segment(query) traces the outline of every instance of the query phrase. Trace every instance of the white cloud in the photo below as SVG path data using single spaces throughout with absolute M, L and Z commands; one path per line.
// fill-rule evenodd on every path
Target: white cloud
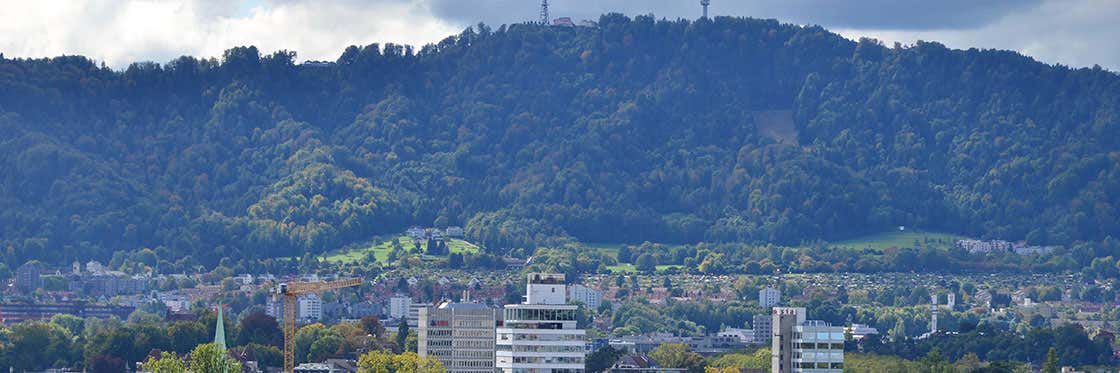
M 106 63 L 116 68 L 122 68 L 135 61 L 165 62 L 181 55 L 219 57 L 224 50 L 237 45 L 255 45 L 264 52 L 284 49 L 297 51 L 299 59 L 334 60 L 346 46 L 390 42 L 418 45 L 439 40 L 461 30 L 462 26 L 433 17 L 425 2 L 403 0 L 360 1 L 283 1 L 257 5 L 244 15 L 232 2 L 203 0 L 129 1 L 118 2 L 85 0 L 65 1 L 23 1 L 3 5 L 6 11 L 0 14 L 0 52 L 10 57 L 43 57 L 80 54 Z
M 217 57 L 226 49 L 240 45 L 255 45 L 265 53 L 282 49 L 297 51 L 299 60 L 334 60 L 346 46 L 393 42 L 418 46 L 437 41 L 479 21 L 493 25 L 537 19 L 538 0 L 67 0 L 0 0 L 0 52 L 10 57 L 44 57 L 79 53 L 121 69 L 134 61 L 165 62 L 181 55 Z M 715 0 L 712 6 L 713 15 L 776 17 L 785 22 L 822 24 L 852 38 L 870 36 L 889 42 L 911 43 L 919 39 L 939 41 L 953 48 L 991 48 L 1015 50 L 1045 62 L 1081 67 L 1097 64 L 1120 71 L 1120 49 L 1112 47 L 1120 37 L 1120 0 L 1047 0 L 978 2 L 948 0 L 923 12 L 904 5 L 908 0 L 867 0 L 855 3 L 818 0 L 745 1 Z M 632 15 L 653 13 L 665 18 L 695 18 L 699 13 L 699 1 L 689 0 L 552 0 L 553 17 L 595 18 L 601 13 L 616 11 Z M 977 12 L 965 22 L 946 21 Z M 914 25 L 901 30 L 899 25 Z

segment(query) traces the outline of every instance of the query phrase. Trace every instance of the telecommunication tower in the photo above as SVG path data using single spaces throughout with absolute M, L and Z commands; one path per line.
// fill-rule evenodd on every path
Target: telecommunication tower
M 548 0 L 542 0 L 540 12 L 541 22 L 542 25 L 549 25 L 549 17 Z
M 700 3 L 702 5 L 703 11 L 703 17 L 701 18 L 708 18 L 708 7 L 710 4 L 710 0 L 701 0 Z

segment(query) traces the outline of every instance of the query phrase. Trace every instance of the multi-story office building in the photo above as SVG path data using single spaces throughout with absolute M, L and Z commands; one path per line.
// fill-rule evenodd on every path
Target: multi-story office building
M 773 310 L 772 373 L 841 373 L 843 369 L 843 356 L 844 328 L 815 320 L 806 321 L 806 308 L 775 307 Z
M 767 308 L 774 307 L 779 305 L 781 300 L 781 296 L 780 291 L 774 288 L 770 287 L 766 287 L 759 291 L 759 298 L 758 300 L 760 307 Z
M 528 277 L 525 303 L 506 305 L 503 311 L 503 319 L 496 332 L 497 338 L 495 357 L 495 371 L 502 373 L 583 373 L 585 368 L 585 330 L 578 328 L 576 320 L 577 306 L 567 304 L 567 297 L 563 274 L 550 274 L 530 273 Z
M 459 303 L 445 302 L 437 306 L 421 308 L 419 312 L 418 352 L 421 357 L 434 357 L 441 361 L 449 373 L 493 373 L 497 323 L 501 316 L 501 310 L 477 303 Z

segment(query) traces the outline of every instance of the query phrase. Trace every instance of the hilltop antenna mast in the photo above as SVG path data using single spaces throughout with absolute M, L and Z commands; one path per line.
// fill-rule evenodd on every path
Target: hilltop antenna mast
M 708 17 L 708 7 L 710 4 L 710 0 L 701 0 L 700 3 L 702 6 L 703 10 L 703 14 L 702 18 L 707 19 Z
M 549 17 L 548 0 L 542 0 L 540 12 L 541 22 L 542 25 L 549 25 Z

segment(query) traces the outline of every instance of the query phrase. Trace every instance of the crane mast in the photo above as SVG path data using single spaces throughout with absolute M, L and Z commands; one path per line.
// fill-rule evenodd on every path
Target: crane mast
M 283 299 L 284 365 L 283 373 L 294 373 L 295 359 L 294 353 L 295 345 L 295 334 L 296 302 L 299 295 L 318 293 L 329 290 L 358 286 L 363 282 L 359 278 L 350 278 L 327 282 L 293 282 L 279 284 L 278 293 Z

